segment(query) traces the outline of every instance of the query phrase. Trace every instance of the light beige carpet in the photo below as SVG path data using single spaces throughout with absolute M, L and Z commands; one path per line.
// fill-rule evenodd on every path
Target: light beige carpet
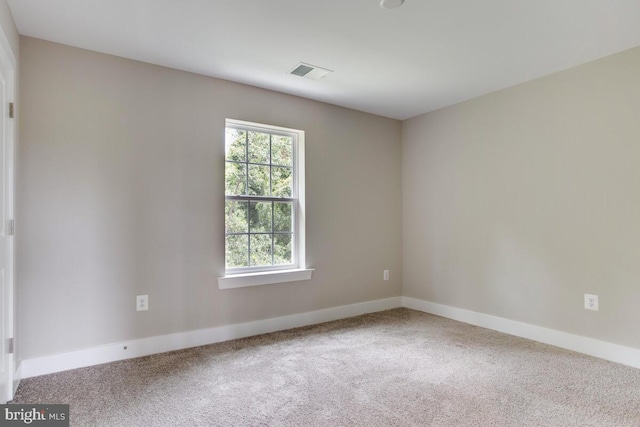
M 640 426 L 640 370 L 608 362 L 534 342 L 407 309 L 397 309 L 293 330 L 23 380 L 12 403 L 69 403 L 71 412 L 71 424 L 77 426 L 481 426 Z

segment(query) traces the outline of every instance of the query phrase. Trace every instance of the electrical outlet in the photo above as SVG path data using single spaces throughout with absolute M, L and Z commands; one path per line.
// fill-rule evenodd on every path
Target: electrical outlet
M 137 311 L 146 311 L 149 309 L 148 300 L 148 295 L 138 295 L 136 298 L 136 307 Z
M 586 294 L 584 294 L 584 308 L 588 310 L 598 311 L 599 309 L 599 302 L 598 295 Z
M 388 281 L 389 279 L 389 270 L 384 270 L 383 273 L 383 280 Z

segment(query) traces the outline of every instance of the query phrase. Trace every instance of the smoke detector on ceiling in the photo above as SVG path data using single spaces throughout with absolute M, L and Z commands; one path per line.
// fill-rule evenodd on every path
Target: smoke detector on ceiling
M 308 78 L 315 80 L 319 80 L 323 78 L 328 74 L 334 71 L 320 67 L 304 63 L 300 63 L 290 71 L 290 74 Z
M 380 6 L 385 9 L 394 9 L 400 7 L 404 2 L 404 0 L 381 0 L 380 2 Z

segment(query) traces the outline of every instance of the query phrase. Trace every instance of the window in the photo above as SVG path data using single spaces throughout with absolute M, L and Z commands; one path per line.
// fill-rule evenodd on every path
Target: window
M 219 280 L 220 288 L 250 285 L 234 285 L 228 279 L 251 276 L 256 283 L 255 273 L 273 273 L 257 281 L 270 283 L 295 280 L 301 280 L 300 274 L 286 275 L 272 274 L 284 271 L 304 270 L 304 131 L 227 119 L 226 123 L 225 146 L 225 277 Z

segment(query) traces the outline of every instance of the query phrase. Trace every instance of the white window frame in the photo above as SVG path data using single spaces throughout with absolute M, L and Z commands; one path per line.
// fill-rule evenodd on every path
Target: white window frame
M 293 264 L 282 266 L 266 266 L 225 268 L 225 275 L 218 278 L 219 289 L 225 289 L 304 280 L 310 279 L 314 269 L 306 269 L 305 203 L 305 133 L 301 130 L 231 119 L 226 119 L 225 126 L 225 134 L 227 127 L 252 131 L 261 131 L 266 133 L 292 136 L 294 140 L 293 155 L 293 194 L 292 194 L 294 214 L 292 249 Z

